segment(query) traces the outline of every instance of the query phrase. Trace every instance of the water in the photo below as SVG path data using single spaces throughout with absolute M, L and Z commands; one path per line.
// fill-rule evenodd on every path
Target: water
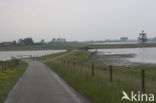
M 21 55 L 25 57 L 30 57 L 30 55 L 33 57 L 41 56 L 51 54 L 62 52 L 66 51 L 64 50 L 41 50 L 37 51 L 0 51 L 0 60 L 2 61 L 6 60 L 10 60 L 12 56 L 13 57 L 19 58 L 20 54 Z
M 98 49 L 98 53 L 101 54 L 110 55 L 117 54 L 121 55 L 120 54 L 122 55 L 125 54 L 129 55 L 127 54 L 136 55 L 132 57 L 128 57 L 125 59 L 130 61 L 130 62 L 145 63 L 149 63 L 156 64 L 156 48 L 127 48 L 125 49 Z
M 126 42 L 108 42 L 96 43 L 97 42 L 93 43 L 86 43 L 89 44 L 138 44 L 138 41 L 130 41 L 132 42 L 128 41 Z M 150 41 L 149 41 L 146 43 L 154 43 Z

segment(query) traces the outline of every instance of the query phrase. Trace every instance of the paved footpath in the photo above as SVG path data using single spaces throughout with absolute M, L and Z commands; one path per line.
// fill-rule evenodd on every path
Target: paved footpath
M 13 88 L 10 92 L 4 103 L 90 103 L 87 99 L 80 94 L 71 87 L 55 73 L 46 66 L 43 64 L 41 62 L 29 59 L 25 59 L 24 61 L 26 61 L 29 65 L 27 69 L 22 76 L 17 82 Z

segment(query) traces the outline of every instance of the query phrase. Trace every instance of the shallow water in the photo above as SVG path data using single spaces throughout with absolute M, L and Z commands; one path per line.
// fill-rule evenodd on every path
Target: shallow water
M 98 49 L 98 53 L 101 54 L 109 55 L 116 54 L 131 54 L 136 55 L 132 57 L 128 57 L 125 59 L 130 61 L 130 62 L 145 63 L 149 63 L 156 64 L 156 48 L 127 48 L 123 49 Z M 93 49 L 92 51 L 94 51 Z
M 0 51 L 0 60 L 4 61 L 5 60 L 10 60 L 12 56 L 13 57 L 19 58 L 21 55 L 25 57 L 30 57 L 30 56 L 34 57 L 46 55 L 51 54 L 62 52 L 66 51 L 64 50 L 41 50 L 37 51 Z
M 104 42 L 102 43 L 87 43 L 90 44 L 137 44 L 139 42 Z

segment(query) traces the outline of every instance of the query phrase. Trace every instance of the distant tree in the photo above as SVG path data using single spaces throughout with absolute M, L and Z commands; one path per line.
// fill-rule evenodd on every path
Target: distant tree
M 33 39 L 28 37 L 29 38 L 26 38 L 23 40 L 25 45 L 33 45 L 34 43 Z
M 45 42 L 45 40 L 43 39 L 39 42 L 42 44 L 46 43 Z
M 17 43 L 18 42 L 14 41 L 13 40 L 12 45 L 17 45 Z

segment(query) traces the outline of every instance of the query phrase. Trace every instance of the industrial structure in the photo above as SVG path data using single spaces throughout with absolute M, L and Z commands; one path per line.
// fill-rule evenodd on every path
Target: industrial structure
M 147 36 L 147 35 L 144 31 L 144 30 L 141 31 L 143 32 L 139 34 L 138 41 L 142 44 L 148 41 Z

